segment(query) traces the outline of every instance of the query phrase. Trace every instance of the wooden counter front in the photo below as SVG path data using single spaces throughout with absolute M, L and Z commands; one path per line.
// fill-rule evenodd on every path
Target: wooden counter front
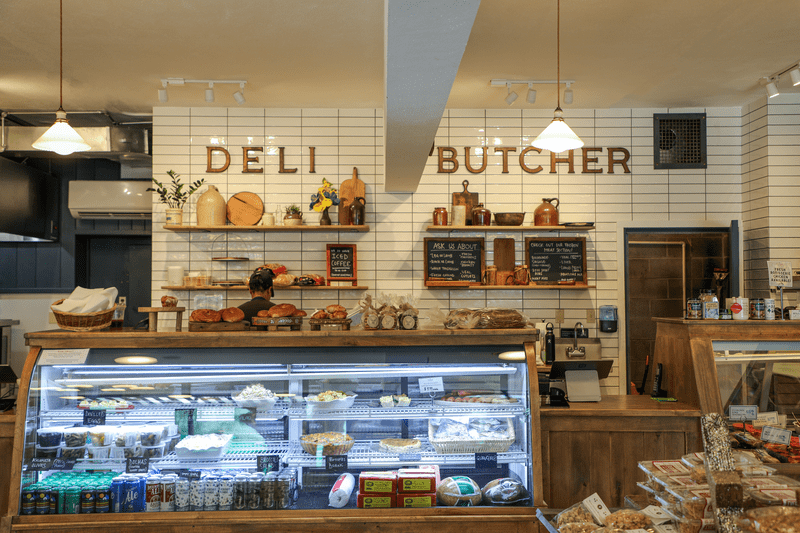
M 702 441 L 699 422 L 700 410 L 683 403 L 654 401 L 648 396 L 606 396 L 598 403 L 571 403 L 569 408 L 542 406 L 540 413 L 541 422 L 544 501 L 550 508 L 566 508 L 596 492 L 609 507 L 623 507 L 625 495 L 639 492 L 635 482 L 644 480 L 644 475 L 637 466 L 638 461 L 679 458 L 686 453 L 702 451 Z
M 9 495 L 9 491 L 11 473 L 13 445 L 14 443 L 14 433 L 16 414 L 14 409 L 6 412 L 0 413 L 0 516 L 7 514 Z

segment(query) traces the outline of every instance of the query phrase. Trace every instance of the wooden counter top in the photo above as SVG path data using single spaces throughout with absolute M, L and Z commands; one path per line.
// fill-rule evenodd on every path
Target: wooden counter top
M 538 332 L 535 328 L 515 329 L 492 329 L 457 330 L 439 329 L 400 330 L 368 330 L 354 328 L 348 331 L 247 331 L 225 332 L 154 332 L 123 330 L 119 331 L 104 330 L 95 332 L 74 332 L 63 330 L 53 330 L 25 333 L 26 345 L 46 348 L 62 348 L 75 347 L 79 344 L 81 348 L 193 348 L 210 346 L 221 347 L 256 347 L 267 346 L 290 347 L 317 346 L 387 346 L 459 345 L 466 343 L 473 345 L 517 345 L 538 340 Z
M 700 417 L 700 410 L 688 404 L 680 402 L 661 402 L 653 400 L 649 396 L 637 395 L 622 395 L 618 396 L 603 396 L 600 402 L 571 402 L 569 408 L 542 405 L 540 413 L 541 418 L 551 417 L 556 418 L 596 416 L 594 417 L 609 416 L 623 418 L 634 417 L 634 418 L 654 416 L 665 417 Z

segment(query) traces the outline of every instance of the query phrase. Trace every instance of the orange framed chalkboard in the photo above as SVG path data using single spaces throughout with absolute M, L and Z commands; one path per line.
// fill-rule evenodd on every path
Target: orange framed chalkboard
M 354 286 L 357 284 L 357 246 L 354 244 L 326 244 L 327 286 L 333 281 L 352 281 Z

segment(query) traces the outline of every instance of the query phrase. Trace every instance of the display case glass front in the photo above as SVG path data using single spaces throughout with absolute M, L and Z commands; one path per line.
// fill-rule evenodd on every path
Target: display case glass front
M 455 505 L 531 505 L 532 476 L 529 380 L 526 364 L 498 358 L 503 352 L 518 351 L 520 346 L 489 346 L 257 348 L 43 350 L 32 373 L 26 411 L 19 511 L 20 515 L 58 513 L 347 508 Z M 450 487 L 436 495 L 436 476 Z M 479 493 L 487 484 L 499 487 L 485 496 Z

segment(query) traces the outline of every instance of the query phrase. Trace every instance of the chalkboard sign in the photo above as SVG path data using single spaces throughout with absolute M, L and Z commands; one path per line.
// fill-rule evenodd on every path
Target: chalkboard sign
M 135 457 L 126 459 L 126 473 L 149 473 L 149 458 L 143 457 Z
M 475 453 L 475 467 L 478 469 L 495 469 L 498 467 L 497 458 L 497 452 L 486 452 L 482 453 Z
M 276 471 L 279 469 L 280 457 L 277 455 L 257 455 L 257 471 L 267 473 L 265 472 Z
M 425 286 L 459 286 L 480 285 L 485 262 L 485 246 L 483 238 L 424 238 Z
M 356 286 L 357 278 L 357 248 L 355 244 L 326 244 L 326 251 L 327 275 L 327 283 L 329 286 L 331 281 L 352 281 Z
M 347 455 L 330 455 L 325 457 L 325 470 L 330 471 L 347 470 L 348 466 L 348 462 Z
M 532 237 L 525 239 L 525 246 L 530 273 L 530 280 L 533 285 L 587 285 L 586 258 L 586 239 L 582 237 Z
M 106 417 L 106 410 L 84 410 L 83 413 L 83 425 L 88 426 L 105 425 Z

